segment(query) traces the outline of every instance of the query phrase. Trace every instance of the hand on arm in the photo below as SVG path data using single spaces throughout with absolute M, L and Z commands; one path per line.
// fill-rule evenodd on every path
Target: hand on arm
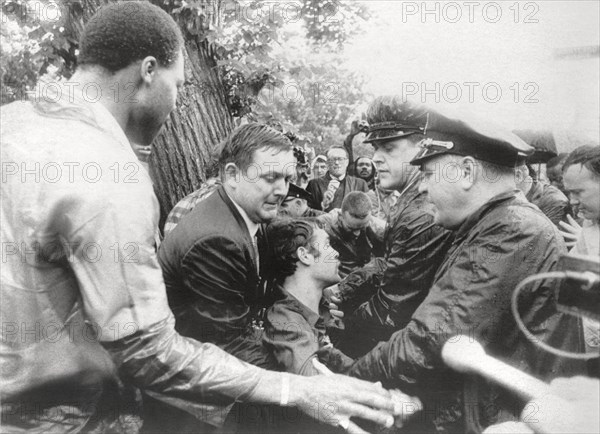
M 342 300 L 339 294 L 339 288 L 337 284 L 324 289 L 323 296 L 326 302 L 330 312 L 332 321 L 336 324 L 338 324 L 342 321 L 344 316 L 344 312 L 340 308 Z

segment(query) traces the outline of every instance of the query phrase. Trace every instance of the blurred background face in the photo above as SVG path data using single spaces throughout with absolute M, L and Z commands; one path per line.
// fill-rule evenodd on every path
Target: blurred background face
M 579 216 L 592 221 L 596 222 L 600 221 L 600 179 L 589 170 L 580 164 L 575 164 L 568 167 L 563 176 L 564 187 L 568 191 L 571 204 L 574 208 L 577 207 Z
M 362 157 L 357 161 L 356 168 L 356 175 L 361 178 L 365 179 L 369 178 L 372 174 L 373 170 L 373 166 L 371 158 L 366 157 Z
M 287 197 L 281 204 L 279 208 L 279 216 L 287 216 L 295 218 L 301 217 L 306 210 L 308 206 L 306 200 L 304 200 L 299 198 Z
M 314 178 L 316 179 L 322 177 L 327 173 L 328 167 L 326 162 L 322 160 L 317 160 L 314 165 L 313 174 Z
M 297 164 L 296 169 L 296 179 L 300 180 L 306 178 L 307 176 L 306 174 L 308 170 L 308 164 Z
M 515 173 L 515 177 L 516 187 L 525 194 L 529 192 L 532 186 L 533 182 L 533 178 L 529 175 L 529 171 L 526 165 L 521 165 L 516 168 Z
M 327 156 L 328 160 L 328 169 L 331 175 L 336 177 L 340 177 L 344 175 L 346 171 L 348 164 L 348 159 L 347 155 L 345 151 L 341 149 L 333 149 L 329 151 Z

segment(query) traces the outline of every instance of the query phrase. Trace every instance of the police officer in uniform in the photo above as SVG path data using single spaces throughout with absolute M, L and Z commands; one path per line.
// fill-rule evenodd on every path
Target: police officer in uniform
M 407 392 L 417 394 L 424 403 L 424 410 L 413 432 L 480 432 L 487 426 L 500 421 L 517 418 L 525 403 L 482 380 L 451 372 L 441 360 L 441 349 L 446 340 L 460 334 L 471 336 L 482 344 L 489 354 L 546 381 L 554 377 L 583 373 L 584 366 L 545 354 L 519 332 L 510 308 L 511 294 L 518 283 L 530 275 L 553 270 L 560 254 L 567 252 L 555 225 L 537 208 L 530 204 L 515 188 L 515 165 L 534 150 L 511 132 L 480 122 L 455 119 L 429 110 L 421 151 L 410 163 L 420 168 L 422 175 L 419 191 L 433 204 L 435 223 L 455 232 L 454 242 L 436 274 L 428 295 L 410 318 L 407 325 L 356 362 L 349 371 L 351 375 L 395 385 Z M 547 281 L 531 284 L 519 300 L 519 311 L 524 322 L 539 340 L 567 350 L 578 351 L 581 346 L 576 319 L 559 314 L 555 307 L 554 292 Z

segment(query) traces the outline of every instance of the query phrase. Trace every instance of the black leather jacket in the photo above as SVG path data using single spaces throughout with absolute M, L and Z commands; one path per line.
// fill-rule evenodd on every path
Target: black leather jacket
M 351 273 L 339 285 L 343 301 L 343 309 L 350 314 L 349 325 L 357 329 L 357 333 L 365 334 L 367 329 L 375 328 L 371 336 L 367 337 L 371 342 L 362 354 L 380 341 L 388 338 L 395 331 L 405 326 L 413 313 L 426 296 L 433 282 L 434 275 L 445 256 L 452 241 L 452 233 L 433 223 L 432 205 L 427 202 L 425 196 L 417 192 L 420 175 L 415 174 L 400 197 L 394 213 L 390 216 L 384 237 L 385 245 L 385 256 L 374 260 L 366 266 Z M 361 354 L 343 346 L 345 350 L 354 355 Z M 357 345 L 355 340 L 353 346 Z
M 545 353 L 527 341 L 518 330 L 510 308 L 511 295 L 516 285 L 529 275 L 553 270 L 560 254 L 567 252 L 564 243 L 555 226 L 534 206 L 529 203 L 515 190 L 495 197 L 466 220 L 456 233 L 455 240 L 445 260 L 437 272 L 433 286 L 406 326 L 394 334 L 389 341 L 380 344 L 351 367 L 351 375 L 370 380 L 380 380 L 420 396 L 426 407 L 420 421 L 441 432 L 477 432 L 494 423 L 518 416 L 523 403 L 486 383 L 453 373 L 443 364 L 440 350 L 447 339 L 459 334 L 468 335 L 483 344 L 488 353 L 542 379 L 584 373 L 582 364 L 566 361 Z M 524 322 L 539 339 L 562 349 L 578 351 L 581 347 L 580 325 L 577 320 L 556 313 L 554 289 L 545 281 L 532 284 L 522 295 L 519 307 Z

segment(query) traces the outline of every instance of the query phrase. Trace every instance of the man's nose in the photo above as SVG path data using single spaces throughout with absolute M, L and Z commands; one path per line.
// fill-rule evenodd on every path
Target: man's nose
M 274 194 L 278 196 L 286 196 L 289 188 L 289 180 L 285 179 L 286 178 L 281 178 L 274 183 L 273 190 L 273 194 Z
M 418 190 L 420 194 L 426 194 L 428 191 L 427 185 L 425 181 L 423 180 L 419 183 Z

